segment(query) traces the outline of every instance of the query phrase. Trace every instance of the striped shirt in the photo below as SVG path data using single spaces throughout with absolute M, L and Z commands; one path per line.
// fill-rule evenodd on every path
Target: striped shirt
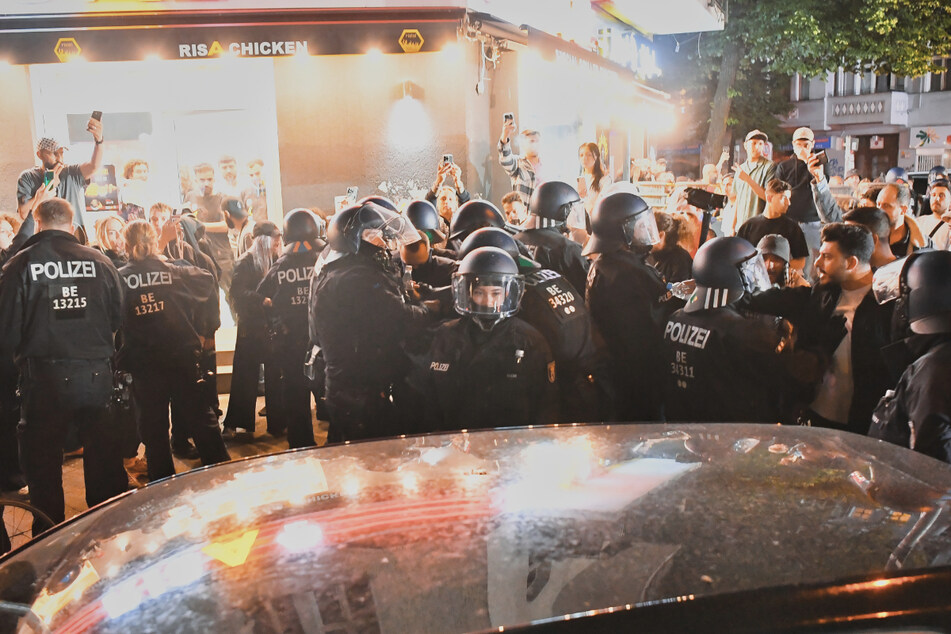
M 504 143 L 500 141 L 498 145 L 499 163 L 509 176 L 512 183 L 512 190 L 518 193 L 521 200 L 527 206 L 537 183 L 537 177 L 533 166 L 526 158 L 512 153 L 510 143 Z

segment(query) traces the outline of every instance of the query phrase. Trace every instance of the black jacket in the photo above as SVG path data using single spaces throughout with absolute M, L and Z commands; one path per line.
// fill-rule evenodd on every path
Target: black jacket
M 322 242 L 317 249 L 305 251 L 284 253 L 272 266 L 258 286 L 256 292 L 263 298 L 270 298 L 273 304 L 264 310 L 270 334 L 278 345 L 300 346 L 302 348 L 308 344 L 308 309 L 310 301 L 310 288 L 315 264 L 323 246 Z
M 119 326 L 122 289 L 118 273 L 108 258 L 98 251 L 81 245 L 70 233 L 48 229 L 32 236 L 18 253 L 7 262 L 0 277 L 0 351 L 7 358 L 14 357 L 19 366 L 25 359 L 110 359 L 115 352 L 114 335 Z
M 849 412 L 848 430 L 864 435 L 868 432 L 872 412 L 881 397 L 891 385 L 890 374 L 881 349 L 890 343 L 892 304 L 878 305 L 871 290 L 856 309 L 852 327 L 851 353 L 854 390 Z M 799 329 L 798 346 L 818 351 L 831 357 L 844 334 L 833 317 L 841 292 L 839 284 L 822 284 L 814 287 L 772 289 L 753 296 L 750 301 L 751 310 L 782 316 L 788 319 Z
M 780 422 L 790 382 L 783 369 L 777 350 L 783 335 L 776 318 L 764 316 L 745 317 L 732 306 L 689 313 L 680 310 L 671 315 L 664 328 L 666 391 L 666 414 L 668 420 L 694 422 Z
M 668 315 L 679 307 L 672 301 L 665 280 L 654 268 L 645 263 L 645 256 L 625 250 L 601 254 L 592 265 L 588 275 L 586 302 L 595 326 L 604 338 L 609 358 L 610 371 L 618 397 L 618 415 L 621 420 L 640 421 L 660 420 L 662 416 L 663 393 L 663 326 Z
M 925 353 L 906 369 L 894 391 L 889 390 L 876 408 L 869 433 L 871 437 L 888 441 L 917 451 L 951 464 L 951 391 L 948 387 L 951 383 L 951 339 L 946 335 L 941 337 L 920 338 L 921 342 L 927 344 Z
M 229 290 L 229 301 L 235 310 L 239 336 L 258 335 L 263 337 L 266 327 L 265 311 L 263 305 L 263 296 L 256 291 L 266 272 L 257 269 L 251 252 L 246 252 L 236 262 L 233 274 L 232 284 Z
M 555 228 L 540 228 L 525 230 L 515 235 L 515 239 L 523 243 L 527 248 L 532 258 L 544 268 L 553 270 L 559 273 L 568 280 L 575 289 L 584 292 L 590 262 L 582 254 L 582 246 L 568 238 Z
M 130 370 L 152 367 L 156 364 L 178 367 L 196 362 L 202 346 L 200 338 L 209 330 L 203 322 L 204 306 L 210 296 L 217 296 L 217 286 L 211 274 L 197 267 L 164 261 L 155 256 L 143 260 L 133 261 L 119 270 L 126 290 L 122 308 L 122 325 L 123 343 L 119 355 L 120 367 Z
M 312 281 L 310 303 L 310 340 L 321 346 L 326 364 L 326 383 L 328 400 L 339 389 L 345 390 L 350 387 L 364 389 L 383 389 L 405 376 L 410 366 L 403 348 L 404 342 L 419 336 L 420 329 L 430 322 L 426 309 L 406 303 L 401 290 L 401 280 L 387 270 L 388 255 L 364 242 L 358 253 L 346 255 L 324 265 Z
M 427 426 L 429 431 L 518 426 L 553 422 L 556 399 L 552 389 L 556 378 L 556 367 L 547 344 L 541 334 L 525 322 L 515 317 L 502 320 L 487 333 L 470 318 L 465 317 L 440 324 L 429 349 L 416 367 L 413 384 L 426 398 Z
M 421 265 L 414 266 L 412 270 L 412 280 L 420 284 L 425 284 L 434 288 L 438 288 L 450 285 L 452 276 L 457 267 L 457 262 L 452 259 L 431 253 L 427 262 Z

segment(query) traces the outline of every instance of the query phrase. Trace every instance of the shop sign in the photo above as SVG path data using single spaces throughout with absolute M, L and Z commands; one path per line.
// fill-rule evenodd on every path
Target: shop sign
M 398 41 L 400 46 L 405 53 L 417 53 L 422 47 L 424 40 L 419 30 L 417 29 L 404 29 Z
M 951 126 L 930 126 L 928 127 L 915 127 L 911 128 L 911 146 L 916 149 L 939 148 L 947 148 L 951 147 Z
M 308 41 L 275 41 L 271 40 L 259 41 L 229 42 L 223 45 L 216 39 L 211 44 L 203 43 L 186 43 L 178 45 L 178 58 L 187 58 L 218 57 L 226 53 L 236 57 L 276 57 L 308 53 Z

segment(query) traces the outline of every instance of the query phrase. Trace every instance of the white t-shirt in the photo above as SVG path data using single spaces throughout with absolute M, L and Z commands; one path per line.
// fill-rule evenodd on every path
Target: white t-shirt
M 854 390 L 851 351 L 851 334 L 855 310 L 870 290 L 871 284 L 855 290 L 847 290 L 843 289 L 835 311 L 835 315 L 843 315 L 846 319 L 847 332 L 833 354 L 831 365 L 827 370 L 818 389 L 816 397 L 811 406 L 812 410 L 827 419 L 846 425 Z

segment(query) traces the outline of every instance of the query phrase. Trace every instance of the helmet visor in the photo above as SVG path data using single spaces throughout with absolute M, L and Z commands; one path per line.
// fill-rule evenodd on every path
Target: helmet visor
M 452 289 L 455 309 L 459 314 L 483 317 L 506 318 L 517 312 L 524 287 L 524 283 L 521 275 L 494 273 L 480 275 L 455 273 L 452 279 Z
M 739 269 L 745 292 L 753 293 L 770 289 L 772 287 L 769 276 L 767 267 L 761 254 L 757 252 L 739 265 Z
M 660 241 L 658 229 L 654 217 L 653 213 L 648 210 L 627 219 L 624 224 L 624 233 L 630 244 L 637 246 L 652 246 L 656 244 Z
M 364 241 L 383 246 L 391 250 L 397 250 L 399 247 L 418 242 L 421 238 L 418 232 L 411 222 L 405 217 L 386 210 L 388 215 L 380 226 L 365 229 L 362 237 Z
M 889 301 L 897 299 L 901 294 L 901 275 L 907 258 L 901 258 L 883 266 L 878 268 L 873 275 L 872 288 L 873 293 L 876 300 L 879 304 L 883 304 Z
M 566 223 L 569 228 L 576 229 L 586 229 L 587 225 L 586 216 L 586 209 L 583 200 L 577 200 L 565 205 L 566 215 Z

